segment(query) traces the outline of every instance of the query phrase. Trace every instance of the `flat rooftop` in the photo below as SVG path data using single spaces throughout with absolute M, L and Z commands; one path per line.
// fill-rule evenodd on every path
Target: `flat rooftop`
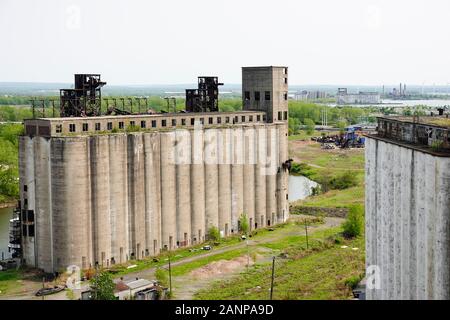
M 413 124 L 420 124 L 450 129 L 450 119 L 447 114 L 442 116 L 420 116 L 416 117 L 412 116 L 397 116 L 383 117 L 379 117 L 379 119 L 383 119 L 388 120 L 401 122 Z
M 447 114 L 437 116 L 400 116 L 378 117 L 377 133 L 366 136 L 384 141 L 437 156 L 450 157 L 450 119 Z

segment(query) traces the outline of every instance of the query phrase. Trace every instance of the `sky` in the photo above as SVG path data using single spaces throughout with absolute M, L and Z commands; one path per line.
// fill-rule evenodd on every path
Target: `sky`
M 374 85 L 403 83 L 425 85 L 450 83 L 450 1 L 446 0 L 386 0 L 254 0 L 38 0 L 0 0 L 0 82 L 73 82 L 73 73 L 100 73 L 108 84 L 121 85 L 194 83 L 198 75 L 217 75 L 224 83 L 241 83 L 241 66 L 280 65 L 289 66 L 290 84 L 325 84 Z

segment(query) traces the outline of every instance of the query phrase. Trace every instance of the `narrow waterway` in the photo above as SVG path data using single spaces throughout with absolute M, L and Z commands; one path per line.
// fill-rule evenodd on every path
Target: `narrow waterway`
M 298 200 L 302 200 L 306 198 L 312 194 L 312 188 L 318 186 L 318 183 L 307 178 L 303 176 L 291 176 L 293 175 L 289 176 L 289 200 L 290 202 Z
M 2 254 L 3 252 L 4 258 L 9 258 L 10 256 L 9 251 L 8 253 L 9 233 L 9 221 L 12 217 L 13 213 L 13 208 L 0 208 L 0 259 L 2 258 Z

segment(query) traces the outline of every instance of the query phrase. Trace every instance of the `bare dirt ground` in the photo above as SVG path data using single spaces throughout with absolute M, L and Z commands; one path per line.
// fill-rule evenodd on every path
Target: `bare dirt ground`
M 184 300 L 192 299 L 193 295 L 201 289 L 207 288 L 211 283 L 217 280 L 228 279 L 241 272 L 247 267 L 247 254 L 229 261 L 225 260 L 217 261 L 197 269 L 186 275 L 173 277 L 175 299 Z M 292 235 L 304 235 L 304 229 L 294 230 L 279 229 L 264 236 L 264 237 L 248 240 L 248 247 L 255 248 L 259 244 L 275 242 L 281 238 Z M 35 296 L 35 292 L 43 285 L 39 281 L 20 280 L 25 282 L 20 294 L 1 296 L 0 299 L 31 300 L 41 300 L 42 298 Z M 210 252 L 194 256 L 174 262 L 170 265 L 175 266 L 195 261 L 210 256 L 245 247 L 247 245 L 244 241 L 239 243 L 216 249 L 211 250 Z M 145 270 L 130 273 L 123 276 L 125 281 L 137 278 L 142 278 L 154 281 L 156 268 L 150 268 Z M 313 232 L 338 226 L 344 221 L 340 218 L 326 217 L 324 224 L 308 227 L 309 232 Z M 61 292 L 53 295 L 46 296 L 44 300 L 64 300 L 68 299 L 66 291 Z M 89 283 L 83 283 L 80 290 L 74 290 L 75 298 L 79 298 L 81 292 L 87 289 Z M 267 259 L 267 255 L 256 255 L 256 261 L 251 261 L 252 264 L 256 263 L 260 263 Z M 305 217 L 301 215 L 292 215 L 290 219 L 292 221 L 300 220 Z M 258 247 L 258 250 L 272 250 Z M 164 264 L 163 269 L 169 266 Z

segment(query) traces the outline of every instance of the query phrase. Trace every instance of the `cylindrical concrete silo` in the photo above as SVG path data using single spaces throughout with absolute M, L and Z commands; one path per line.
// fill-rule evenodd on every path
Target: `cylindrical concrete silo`
M 219 224 L 219 230 L 223 236 L 227 236 L 230 234 L 231 220 L 231 153 L 231 129 L 219 129 L 219 167 L 218 171 L 219 177 L 219 187 L 218 191 L 219 197 L 219 216 L 218 220 Z
M 128 251 L 128 201 L 127 197 L 128 191 L 127 164 L 127 138 L 125 134 L 116 134 L 109 136 L 109 165 L 110 202 L 111 222 L 111 232 L 112 236 L 111 243 L 111 257 L 114 263 L 124 263 L 126 260 L 126 255 Z
M 213 226 L 218 227 L 218 188 L 218 168 L 217 159 L 218 155 L 217 150 L 217 133 L 216 129 L 206 129 L 204 134 L 205 158 L 205 215 L 206 219 L 205 224 L 206 233 Z
M 244 176 L 243 183 L 243 211 L 247 216 L 250 223 L 250 218 L 253 224 L 255 213 L 255 149 L 255 130 L 253 126 L 249 127 L 244 127 L 244 159 L 243 172 Z M 253 230 L 253 227 L 249 228 Z
M 233 156 L 231 168 L 231 200 L 232 204 L 231 219 L 231 229 L 232 233 L 238 233 L 238 221 L 240 216 L 243 212 L 243 192 L 244 194 L 243 185 L 244 185 L 243 178 L 244 149 L 243 138 L 243 131 L 242 126 L 238 126 L 233 129 L 233 147 L 232 154 Z
M 91 174 L 91 199 L 92 203 L 91 210 L 94 222 L 93 229 L 93 244 L 95 261 L 98 261 L 100 266 L 108 266 L 111 255 L 110 203 L 109 162 L 109 137 L 105 135 L 89 136 L 89 147 Z
M 190 188 L 191 182 L 190 173 L 191 151 L 190 133 L 186 130 L 179 130 L 175 132 L 176 143 L 174 147 L 174 158 L 176 165 L 176 189 L 177 199 L 176 201 L 177 221 L 176 225 L 177 229 L 177 243 L 181 246 L 185 246 L 190 245 L 191 232 L 190 195 Z
M 205 174 L 203 158 L 203 147 L 204 145 L 203 140 L 204 132 L 201 130 L 190 130 L 191 138 L 191 159 L 190 174 L 191 184 L 190 188 L 191 208 L 191 227 L 192 243 L 195 244 L 203 241 L 206 233 L 205 228 Z
M 176 174 L 174 156 L 174 132 L 161 132 L 161 143 L 160 147 L 161 153 L 161 204 L 162 212 L 161 210 L 162 224 L 162 242 L 163 248 L 166 247 L 171 250 L 175 248 L 176 244 L 176 197 L 177 199 L 176 190 Z
M 266 207 L 266 181 L 265 164 L 267 148 L 266 135 L 266 126 L 259 126 L 256 131 L 256 156 L 257 156 L 255 168 L 255 211 L 252 229 L 259 227 L 261 227 L 261 216 L 265 217 Z

